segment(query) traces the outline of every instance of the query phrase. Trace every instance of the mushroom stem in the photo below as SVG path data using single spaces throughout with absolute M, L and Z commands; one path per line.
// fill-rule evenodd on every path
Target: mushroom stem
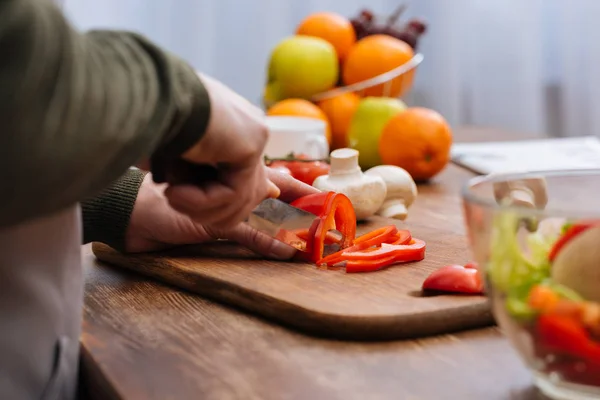
M 389 199 L 391 200 L 386 200 L 379 210 L 377 211 L 377 215 L 387 218 L 392 218 L 401 220 L 405 220 L 408 214 L 408 210 L 405 203 L 404 199 Z

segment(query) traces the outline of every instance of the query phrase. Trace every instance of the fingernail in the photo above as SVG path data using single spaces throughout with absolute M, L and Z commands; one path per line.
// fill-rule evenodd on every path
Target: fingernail
M 281 242 L 275 241 L 272 245 L 268 257 L 270 258 L 284 260 L 290 259 L 296 254 L 297 250 L 293 247 Z
M 280 190 L 272 181 L 268 180 L 268 197 L 271 198 L 277 198 L 280 196 L 281 192 Z

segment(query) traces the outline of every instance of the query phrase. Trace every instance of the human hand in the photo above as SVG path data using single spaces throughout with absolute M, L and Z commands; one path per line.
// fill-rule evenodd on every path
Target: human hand
M 289 259 L 295 254 L 296 250 L 265 235 L 245 224 L 239 224 L 232 228 L 212 228 L 196 222 L 186 215 L 180 213 L 170 207 L 167 198 L 163 195 L 166 184 L 157 184 L 153 182 L 150 173 L 143 180 L 132 212 L 129 226 L 126 235 L 126 252 L 142 252 L 159 250 L 178 245 L 203 243 L 223 239 L 234 241 L 268 258 L 283 259 Z M 318 192 L 318 190 L 295 179 L 272 169 L 266 168 L 265 174 L 281 191 L 280 200 L 290 202 L 302 196 Z
M 206 132 L 200 140 L 183 154 L 182 158 L 191 163 L 216 167 L 216 178 L 202 185 L 186 184 L 169 185 L 164 194 L 173 208 L 187 215 L 204 226 L 222 229 L 231 228 L 246 218 L 252 210 L 265 198 L 278 196 L 279 190 L 267 178 L 262 157 L 264 147 L 268 138 L 268 131 L 264 121 L 264 113 L 259 109 L 221 83 L 207 76 L 199 75 L 209 94 L 211 105 L 211 116 Z

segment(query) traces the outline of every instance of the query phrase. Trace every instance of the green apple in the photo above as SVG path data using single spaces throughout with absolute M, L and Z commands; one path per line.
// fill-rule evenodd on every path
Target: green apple
M 334 47 L 328 42 L 320 38 L 301 35 L 295 35 L 282 40 L 273 50 L 269 59 L 267 84 L 270 101 L 278 101 L 287 98 L 303 98 L 308 99 L 314 95 L 330 89 L 335 85 L 338 79 L 339 69 L 338 58 Z
M 406 109 L 406 104 L 397 98 L 385 97 L 365 97 L 360 103 L 352 118 L 348 133 L 349 146 L 359 151 L 359 160 L 360 166 L 364 169 L 373 167 L 381 164 L 378 146 L 380 136 L 384 127 L 391 118 Z

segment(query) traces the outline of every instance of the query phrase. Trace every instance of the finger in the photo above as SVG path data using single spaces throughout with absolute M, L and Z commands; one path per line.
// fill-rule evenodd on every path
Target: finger
M 267 197 L 272 198 L 279 198 L 279 197 L 281 194 L 279 187 L 270 180 L 267 181 L 268 187 L 268 192 Z
M 265 257 L 274 259 L 285 260 L 291 259 L 296 253 L 296 249 L 284 243 L 278 241 L 265 234 L 254 229 L 246 224 L 239 224 L 233 229 L 220 232 L 214 231 L 222 238 L 231 240 L 236 242 Z
M 224 185 L 216 183 L 212 183 L 205 187 L 200 187 L 192 185 L 183 185 L 169 186 L 165 191 L 165 196 L 168 200 L 171 207 L 183 213 L 188 215 L 195 220 L 204 223 L 209 223 L 221 219 L 227 214 L 231 212 L 230 208 L 235 199 L 235 192 L 230 188 Z
M 319 190 L 296 179 L 285 173 L 283 173 L 272 168 L 267 168 L 267 176 L 271 182 L 272 182 L 280 189 L 281 193 L 279 199 L 286 202 L 291 202 L 300 197 L 320 192 Z

